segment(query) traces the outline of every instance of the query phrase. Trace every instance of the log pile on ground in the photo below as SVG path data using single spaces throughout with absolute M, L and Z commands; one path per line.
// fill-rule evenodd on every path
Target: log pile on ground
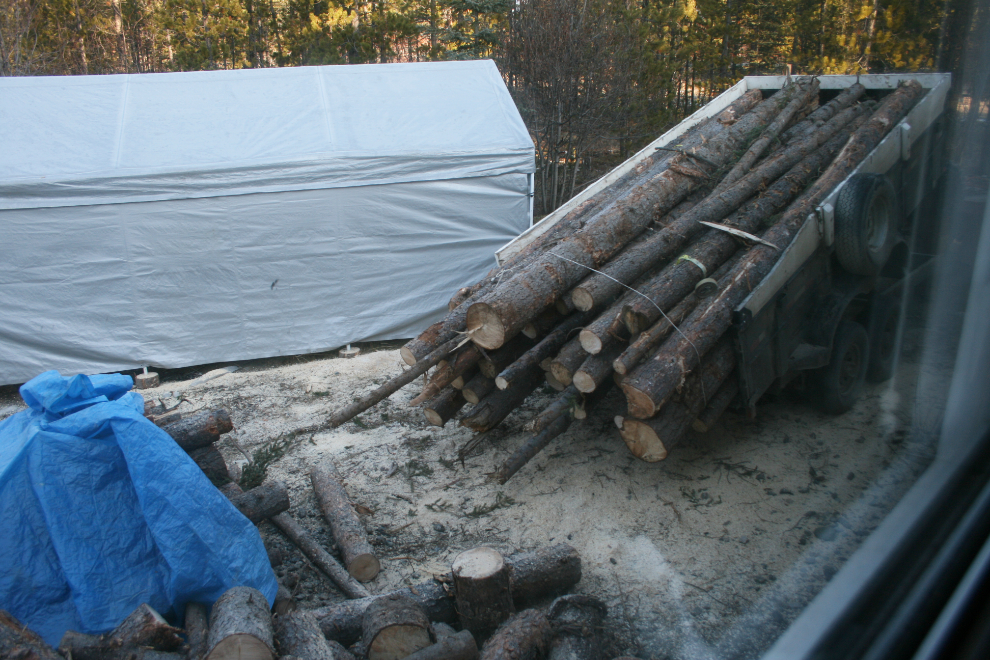
M 476 447 L 543 383 L 561 392 L 528 426 L 533 434 L 494 475 L 503 484 L 555 438 L 586 416 L 588 407 L 610 405 L 623 440 L 634 454 L 645 461 L 662 460 L 690 429 L 708 429 L 736 396 L 734 352 L 724 339 L 734 309 L 765 278 L 807 218 L 923 96 L 920 84 L 908 81 L 879 100 L 866 100 L 864 86 L 855 83 L 820 107 L 817 79 L 794 79 L 776 93 L 746 92 L 722 112 L 682 133 L 675 148 L 659 149 L 622 177 L 581 204 L 477 284 L 460 289 L 450 301 L 450 313 L 399 351 L 411 369 L 307 432 L 336 427 L 443 361 L 415 406 L 430 398 L 424 412 L 432 424 L 443 425 L 460 415 L 461 424 L 479 433 L 461 452 Z M 607 392 L 616 383 L 625 396 L 625 407 Z M 456 395 L 450 384 L 455 373 L 466 378 Z

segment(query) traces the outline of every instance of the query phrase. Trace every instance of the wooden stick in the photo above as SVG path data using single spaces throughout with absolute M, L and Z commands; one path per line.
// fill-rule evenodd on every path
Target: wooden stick
M 221 409 L 212 411 L 203 411 L 162 427 L 164 431 L 170 435 L 182 449 L 187 452 L 210 445 L 218 441 L 221 435 L 229 432 L 234 428 L 228 411 Z
M 362 582 L 367 582 L 375 578 L 380 570 L 380 562 L 368 540 L 362 524 L 344 487 L 339 473 L 330 461 L 325 461 L 323 465 L 313 467 L 310 472 L 311 481 L 321 510 L 331 529 L 332 536 L 340 549 L 347 570 L 353 577 Z

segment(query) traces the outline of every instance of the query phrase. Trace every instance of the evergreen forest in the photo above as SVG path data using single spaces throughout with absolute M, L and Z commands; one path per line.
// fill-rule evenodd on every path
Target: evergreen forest
M 743 76 L 753 74 L 819 74 L 951 70 L 965 0 L 0 0 L 0 75 L 75 75 L 490 58 L 496 61 L 537 146 L 537 217 L 547 213 L 620 161 Z

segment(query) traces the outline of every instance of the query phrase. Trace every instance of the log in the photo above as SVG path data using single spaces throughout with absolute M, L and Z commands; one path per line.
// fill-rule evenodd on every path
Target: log
M 561 392 L 565 390 L 567 386 L 564 385 L 559 381 L 555 378 L 551 372 L 545 372 L 545 378 L 546 382 L 550 387 L 556 391 Z
M 555 328 L 561 321 L 563 316 L 554 306 L 547 309 L 523 327 L 522 334 L 531 339 L 536 340 L 544 336 Z
M 309 660 L 342 660 L 346 657 L 337 651 L 343 648 L 338 645 L 335 649 L 323 635 L 316 617 L 312 611 L 296 611 L 277 617 L 275 624 L 275 635 L 280 655 L 290 655 Z
M 778 151 L 733 184 L 722 190 L 709 196 L 663 228 L 630 245 L 607 263 L 599 267 L 600 273 L 589 277 L 603 280 L 596 297 L 611 291 L 612 296 L 617 295 L 623 284 L 629 284 L 657 265 L 673 257 L 693 237 L 705 229 L 699 222 L 718 222 L 745 203 L 753 194 L 765 188 L 809 154 L 817 149 L 862 111 L 857 108 L 849 108 L 810 135 Z M 587 281 L 583 286 L 591 286 Z
M 169 625 L 161 615 L 147 604 L 143 604 L 139 606 L 109 633 L 103 637 L 113 646 L 118 648 L 136 646 L 150 647 L 160 651 L 173 651 L 179 649 L 183 644 L 180 630 Z
M 206 655 L 208 632 L 208 612 L 206 606 L 200 603 L 191 602 L 186 604 L 184 622 L 184 627 L 189 645 L 189 650 L 187 656 L 188 660 L 201 660 Z
M 613 371 L 613 362 L 622 352 L 624 348 L 622 342 L 614 341 L 604 350 L 596 354 L 589 355 L 580 368 L 575 373 L 573 377 L 573 383 L 579 391 L 586 394 L 594 392 L 606 382 L 612 384 L 610 379 Z
M 162 427 L 164 431 L 170 435 L 182 449 L 187 452 L 216 443 L 222 434 L 228 433 L 234 428 L 228 411 L 221 409 L 211 411 L 203 411 Z
M 646 296 L 632 299 L 622 310 L 623 321 L 630 332 L 636 333 L 661 319 L 660 309 L 667 311 L 682 298 L 693 290 L 698 281 L 705 277 L 720 279 L 721 265 L 739 250 L 739 241 L 730 235 L 716 230 L 709 230 L 687 249 L 685 254 L 653 276 L 637 283 L 637 289 Z M 757 232 L 767 219 L 784 210 L 791 201 L 812 182 L 833 159 L 852 133 L 865 119 L 865 113 L 861 114 L 840 130 L 820 148 L 806 157 L 776 181 L 762 194 L 752 199 L 722 223 L 750 233 Z
M 279 583 L 278 589 L 272 611 L 277 616 L 282 616 L 297 610 L 298 607 L 290 589 L 280 582 Z
M 424 414 L 428 422 L 432 425 L 442 427 L 460 411 L 467 402 L 461 390 L 450 387 L 445 390 L 436 396 L 424 406 Z
M 216 602 L 211 609 L 207 642 L 208 651 L 206 656 L 208 660 L 245 660 L 249 659 L 270 660 L 274 658 L 273 634 L 271 617 L 267 600 L 261 592 L 251 587 L 239 586 L 227 590 Z
M 515 277 L 497 285 L 480 300 L 468 307 L 466 318 L 467 333 L 475 343 L 487 349 L 500 347 L 526 324 L 586 276 L 588 267 L 599 268 L 613 257 L 622 247 L 641 234 L 653 220 L 665 214 L 695 189 L 701 180 L 723 165 L 753 130 L 761 129 L 775 113 L 775 103 L 764 101 L 729 126 L 717 120 L 702 124 L 695 133 L 681 141 L 680 152 L 661 159 L 648 176 L 625 195 L 587 220 L 580 230 L 563 239 L 550 250 L 532 260 Z
M 479 372 L 461 389 L 462 394 L 467 402 L 476 405 L 486 396 L 491 392 L 495 390 L 496 384 L 494 380 L 485 376 Z
M 597 660 L 604 656 L 601 635 L 607 613 L 607 606 L 596 598 L 582 595 L 567 595 L 556 599 L 549 608 L 548 617 L 553 626 L 555 633 L 548 660 Z
M 228 471 L 228 467 L 223 456 L 215 445 L 210 445 L 189 451 L 189 455 L 214 485 L 221 485 L 230 480 Z
M 565 591 L 581 580 L 581 559 L 576 549 L 566 543 L 512 555 L 505 560 L 511 566 L 510 581 L 515 607 L 520 608 L 531 603 Z M 360 638 L 362 614 L 369 604 L 381 596 L 346 601 L 314 610 L 325 636 L 349 646 Z M 454 595 L 441 582 L 430 581 L 389 593 L 398 593 L 413 599 L 423 607 L 431 621 L 451 623 L 458 621 Z M 446 581 L 451 581 L 453 577 L 447 576 Z
M 793 140 L 804 136 L 811 131 L 827 122 L 837 113 L 855 103 L 866 91 L 865 87 L 859 83 L 855 83 L 849 87 L 843 90 L 831 101 L 813 111 L 801 122 L 783 132 L 780 137 L 781 143 L 786 144 Z
M 441 637 L 438 631 L 438 642 L 407 656 L 405 660 L 475 660 L 479 654 L 477 644 L 469 630 L 462 631 Z
M 620 342 L 628 341 L 630 336 L 623 324 L 616 322 L 616 317 L 620 315 L 623 308 L 631 301 L 640 297 L 637 293 L 627 292 L 616 300 L 581 330 L 578 336 L 582 347 L 588 353 L 593 355 L 599 353 L 608 346 L 613 346 Z
M 360 582 L 367 582 L 375 578 L 380 570 L 380 562 L 368 540 L 362 524 L 344 487 L 342 478 L 331 462 L 327 461 L 322 466 L 314 466 L 310 472 L 311 481 L 321 510 L 330 527 L 332 535 L 341 553 L 348 573 Z
M 452 567 L 456 600 L 461 626 L 479 639 L 487 639 L 499 625 L 508 619 L 515 611 L 510 586 L 510 568 L 499 552 L 489 547 L 477 547 L 461 553 L 455 557 Z
M 495 385 L 500 389 L 507 389 L 518 379 L 519 374 L 528 372 L 534 365 L 542 365 L 543 361 L 556 355 L 574 332 L 591 318 L 591 314 L 579 313 L 565 319 L 534 346 L 528 350 L 512 363 L 504 368 L 495 378 Z
M 561 349 L 557 356 L 551 363 L 551 372 L 556 379 L 562 384 L 566 386 L 570 385 L 573 377 L 573 373 L 579 369 L 588 355 L 587 351 L 582 347 L 579 337 L 572 337 Z
M 61 660 L 60 656 L 36 633 L 25 626 L 7 611 L 0 609 L 0 657 L 16 660 Z
M 442 391 L 456 379 L 474 368 L 482 356 L 476 346 L 472 345 L 460 350 L 452 361 L 448 360 L 443 360 L 438 364 L 436 369 L 422 393 L 409 402 L 409 406 L 416 406 L 439 395 Z
M 546 657 L 550 647 L 552 629 L 549 622 L 543 613 L 533 608 L 519 613 L 504 623 L 484 645 L 480 653 L 481 660 L 535 660 Z
M 474 293 L 475 293 L 482 283 L 479 283 L 471 287 L 462 287 L 452 296 L 448 303 L 448 311 L 453 311 L 470 297 Z M 413 362 L 414 365 L 415 360 Z
M 479 369 L 487 378 L 495 379 L 501 371 L 510 365 L 534 346 L 534 341 L 525 335 L 520 334 L 502 347 L 489 353 L 487 358 L 480 360 Z
M 442 343 L 439 338 L 444 331 L 445 320 L 441 320 L 431 325 L 418 336 L 400 348 L 400 356 L 407 365 L 411 366 L 415 366 L 419 360 L 423 359 L 433 351 Z
M 702 298 L 692 292 L 652 326 L 641 332 L 637 338 L 626 347 L 623 351 L 613 362 L 613 368 L 616 374 L 624 376 L 641 363 L 670 333 L 697 305 Z
M 486 431 L 498 425 L 522 403 L 543 380 L 543 372 L 537 367 L 533 367 L 522 376 L 514 387 L 504 390 L 494 390 L 470 410 L 461 421 L 462 425 L 475 431 Z
M 526 430 L 535 433 L 539 433 L 554 420 L 565 413 L 581 406 L 585 397 L 577 389 L 573 384 L 563 389 L 546 408 L 526 424 Z
M 368 596 L 369 592 L 358 582 L 303 529 L 299 523 L 286 512 L 273 517 L 269 520 L 305 554 L 314 565 L 319 569 L 349 598 L 363 598 Z
M 463 389 L 464 385 L 476 376 L 479 372 L 476 365 L 455 378 L 450 384 L 452 388 L 460 390 Z
M 367 608 L 362 619 L 362 641 L 366 651 L 368 660 L 400 660 L 414 652 L 432 645 L 435 639 L 430 622 L 423 608 L 411 598 L 398 594 L 390 594 L 374 600 Z
M 288 491 L 283 483 L 276 481 L 269 480 L 248 491 L 230 496 L 231 503 L 246 517 L 252 522 L 256 524 L 288 510 L 290 506 Z
M 852 171 L 880 141 L 907 113 L 924 91 L 916 81 L 908 81 L 886 97 L 867 122 L 855 131 L 831 165 L 806 192 L 790 205 L 778 222 L 764 233 L 763 238 L 781 250 L 759 245 L 749 249 L 728 275 L 729 282 L 710 302 L 695 309 L 682 326 L 683 336 L 671 336 L 654 357 L 640 365 L 623 383 L 631 415 L 641 419 L 652 417 L 671 396 L 686 374 L 696 367 L 700 359 L 718 340 L 731 325 L 732 312 L 757 284 L 764 279 L 794 235 L 825 196 L 848 176 Z M 830 124 L 849 111 L 842 111 Z
M 722 385 L 716 394 L 711 400 L 708 405 L 692 423 L 692 429 L 699 433 L 707 433 L 713 426 L 735 398 L 739 390 L 737 379 L 729 378 Z

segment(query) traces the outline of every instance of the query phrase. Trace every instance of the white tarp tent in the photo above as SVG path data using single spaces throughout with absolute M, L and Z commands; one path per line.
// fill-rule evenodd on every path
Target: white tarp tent
M 322 351 L 350 342 L 412 336 L 441 315 L 453 290 L 478 280 L 494 264 L 493 251 L 529 226 L 534 146 L 493 62 L 475 61 L 78 77 L 0 78 L 0 344 L 0 384 L 20 383 L 50 368 L 68 375 L 156 365 L 168 368 L 213 362 Z

